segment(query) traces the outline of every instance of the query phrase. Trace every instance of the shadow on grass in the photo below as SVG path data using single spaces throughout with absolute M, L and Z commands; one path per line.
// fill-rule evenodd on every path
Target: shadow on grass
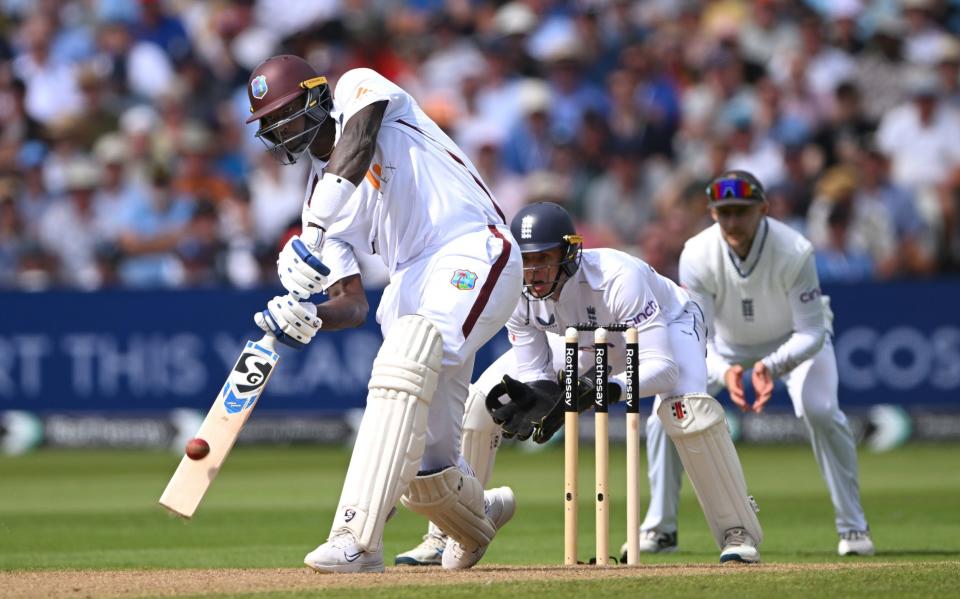
M 855 555 L 847 556 L 843 559 L 866 559 L 888 557 L 903 557 L 918 556 L 941 557 L 949 558 L 960 556 L 960 550 L 940 549 L 892 549 L 876 551 L 875 556 L 859 556 Z M 834 552 L 820 551 L 796 551 L 792 554 L 799 556 L 828 558 L 831 561 L 837 559 L 841 559 Z
M 895 550 L 891 550 L 877 551 L 875 555 L 879 557 L 917 556 L 944 557 L 955 557 L 960 556 L 960 551 L 956 550 L 934 549 L 913 549 Z

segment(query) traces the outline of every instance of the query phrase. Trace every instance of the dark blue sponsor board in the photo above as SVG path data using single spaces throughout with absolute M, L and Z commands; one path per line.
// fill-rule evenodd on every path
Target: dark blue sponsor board
M 276 291 L 272 290 L 132 291 L 25 293 L 0 293 L 0 410 L 58 411 L 153 410 L 188 407 L 206 410 L 218 395 L 247 341 L 256 341 L 262 334 L 252 325 L 252 316 Z M 960 280 L 827 287 L 822 291 L 830 296 L 835 315 L 835 344 L 841 381 L 841 405 L 861 408 L 878 403 L 960 410 L 960 321 L 955 310 L 960 304 Z M 318 335 L 304 351 L 280 347 L 280 360 L 256 409 L 294 411 L 313 410 L 338 411 L 363 405 L 371 365 L 381 342 L 379 327 L 371 320 L 362 328 Z M 476 361 L 477 374 L 510 345 L 502 332 L 482 349 Z M 770 409 L 790 410 L 789 401 L 780 385 Z M 375 291 L 368 297 L 372 307 L 380 300 Z

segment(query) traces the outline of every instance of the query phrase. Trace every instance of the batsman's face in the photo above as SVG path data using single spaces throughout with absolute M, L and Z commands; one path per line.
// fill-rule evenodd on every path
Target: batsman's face
M 291 118 L 303 109 L 299 102 L 291 102 L 286 105 L 266 115 L 261 119 L 262 129 L 270 131 L 264 135 L 275 144 L 281 144 L 286 140 L 290 140 L 305 132 L 305 117 L 301 116 Z
M 768 204 L 764 202 L 756 205 L 731 205 L 712 208 L 711 213 L 714 220 L 719 224 L 723 238 L 739 256 L 745 257 L 749 251 L 761 221 L 768 211 Z
M 536 297 L 545 297 L 553 289 L 560 271 L 560 263 L 563 257 L 561 248 L 558 247 L 539 252 L 528 252 L 522 254 L 524 269 L 524 282 L 530 292 Z

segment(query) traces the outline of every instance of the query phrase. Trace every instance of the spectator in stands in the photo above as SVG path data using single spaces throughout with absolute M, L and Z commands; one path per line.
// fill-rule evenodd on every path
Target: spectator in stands
M 875 146 L 870 144 L 859 153 L 859 183 L 854 202 L 858 205 L 882 205 L 889 216 L 893 227 L 895 242 L 892 270 L 891 274 L 910 275 L 929 275 L 936 266 L 935 260 L 936 242 L 918 212 L 914 194 L 907 188 L 894 184 L 889 178 L 889 159 Z
M 855 77 L 856 83 L 861 92 L 866 117 L 874 121 L 878 120 L 888 111 L 895 107 L 902 100 L 902 82 L 912 67 L 902 59 L 902 50 L 904 30 L 901 21 L 887 18 L 876 24 L 873 34 L 869 37 L 865 51 L 858 59 Z
M 25 110 L 28 115 L 44 125 L 76 114 L 81 109 L 82 101 L 77 85 L 74 65 L 58 59 L 52 55 L 51 45 L 55 32 L 53 22 L 48 15 L 38 12 L 26 18 L 20 29 L 23 49 L 13 62 L 14 75 L 25 83 Z
M 149 199 L 138 204 L 131 211 L 119 240 L 119 245 L 125 257 L 121 270 L 121 276 L 125 285 L 136 287 L 168 287 L 180 285 L 184 280 L 183 265 L 174 251 L 185 236 L 194 208 L 195 199 L 175 193 L 169 171 L 163 166 L 155 165 L 151 174 Z
M 301 194 L 279 193 L 305 176 L 295 168 L 278 175 L 235 114 L 247 110 L 246 72 L 265 56 L 282 51 L 304 55 L 334 80 L 348 66 L 372 66 L 400 80 L 426 110 L 446 110 L 449 131 L 484 175 L 509 216 L 544 178 L 527 176 L 543 171 L 577 219 L 609 210 L 599 190 L 624 180 L 623 163 L 608 147 L 611 136 L 639 144 L 645 160 L 637 175 L 656 209 L 632 229 L 616 218 L 622 244 L 663 257 L 659 270 L 670 273 L 676 239 L 705 227 L 699 203 L 687 203 L 685 193 L 734 165 L 756 170 L 768 187 L 771 213 L 801 230 L 814 221 L 826 244 L 832 204 L 809 210 L 814 183 L 835 167 L 858 169 L 849 214 L 834 217 L 847 240 L 863 239 L 864 214 L 887 213 L 893 230 L 893 263 L 867 243 L 877 277 L 933 274 L 960 268 L 960 44 L 954 34 L 960 15 L 956 4 L 933 0 L 874 3 L 852 0 L 689 2 L 509 2 L 498 5 L 422 2 L 399 15 L 388 4 L 169 1 L 99 2 L 79 19 L 74 11 L 82 2 L 15 0 L 0 7 L 10 35 L 0 41 L 0 178 L 14 174 L 13 205 L 24 248 L 7 283 L 39 290 L 51 285 L 200 284 L 201 272 L 232 286 L 257 282 L 261 269 L 248 266 L 253 246 L 276 246 L 283 231 L 298 220 Z M 68 168 L 92 152 L 104 171 L 92 199 L 94 217 L 82 226 L 90 238 L 81 278 L 39 232 L 43 224 L 85 204 L 65 191 Z M 214 238 L 238 240 L 214 253 L 228 268 L 210 271 L 207 259 L 186 266 L 176 249 L 193 222 L 212 223 L 208 208 L 192 219 L 191 204 L 199 196 L 213 202 L 217 227 L 198 226 Z M 154 164 L 169 165 L 173 176 L 154 177 Z M 125 233 L 119 246 L 112 246 L 119 220 Z M 287 208 L 277 208 L 276 197 L 292 198 Z M 588 230 L 606 246 L 617 241 Z
M 37 238 L 39 225 L 43 215 L 51 204 L 51 195 L 47 187 L 43 173 L 43 165 L 47 152 L 46 146 L 38 141 L 29 141 L 21 145 L 16 159 L 22 177 L 15 200 L 17 211 L 25 233 L 33 239 Z
M 101 281 L 96 263 L 96 249 L 102 242 L 110 240 L 110 234 L 104 222 L 99 218 L 92 199 L 103 177 L 98 164 L 88 157 L 76 157 L 66 164 L 64 170 L 64 196 L 55 201 L 43 215 L 38 232 L 40 241 L 45 251 L 57 258 L 59 269 L 57 280 L 69 285 L 85 289 L 93 289 L 100 285 Z
M 949 236 L 946 232 L 952 228 L 952 203 L 946 200 L 950 193 L 945 189 L 960 163 L 960 119 L 957 114 L 942 104 L 938 98 L 939 88 L 935 76 L 929 72 L 915 72 L 909 83 L 910 100 L 885 114 L 880 123 L 877 135 L 877 145 L 891 160 L 891 179 L 896 184 L 913 190 L 916 195 L 919 210 L 937 237 L 942 240 L 939 246 L 944 247 Z
M 551 99 L 549 87 L 542 80 L 527 80 L 523 85 L 518 98 L 523 116 L 508 132 L 503 149 L 503 160 L 507 169 L 516 174 L 525 175 L 548 167 L 553 139 L 550 130 L 549 112 Z
M 835 282 L 858 282 L 872 279 L 874 272 L 874 267 L 869 255 L 864 251 L 852 248 L 848 238 L 852 208 L 848 202 L 837 202 L 830 204 L 826 222 L 827 226 L 827 235 L 821 244 L 815 244 L 815 258 L 817 273 L 822 284 L 829 284 Z
M 894 274 L 897 267 L 896 238 L 891 216 L 885 204 L 871 201 L 867 197 L 857 195 L 859 173 L 854 166 L 844 165 L 828 169 L 817 183 L 816 197 L 811 205 L 807 221 L 807 235 L 813 246 L 836 252 L 841 251 L 842 256 L 853 264 L 863 266 L 862 255 L 869 259 L 871 277 L 888 278 Z M 845 245 L 839 246 L 841 240 Z
M 652 198 L 654 191 L 647 176 L 647 171 L 644 167 L 644 159 L 638 141 L 618 140 L 609 148 L 610 160 L 610 167 L 606 173 L 596 178 L 587 189 L 585 200 L 587 222 L 595 229 L 609 229 L 612 235 L 617 239 L 616 246 L 623 246 L 633 241 L 637 237 L 637 232 L 645 228 L 653 218 L 655 214 Z
M 15 287 L 20 255 L 26 244 L 26 237 L 16 205 L 16 182 L 10 178 L 0 179 L 0 288 L 7 289 Z
M 868 144 L 877 124 L 866 118 L 862 109 L 859 90 L 854 83 L 846 81 L 839 84 L 836 88 L 831 108 L 816 134 L 814 141 L 822 153 L 824 167 L 828 168 L 841 163 L 849 163 L 857 158 L 859 149 Z
M 112 239 L 117 237 L 130 220 L 130 212 L 147 200 L 147 190 L 142 183 L 129 178 L 126 166 L 129 156 L 128 147 L 123 137 L 118 133 L 108 133 L 97 140 L 92 154 L 101 167 L 102 180 L 94 196 L 94 208 L 105 229 Z

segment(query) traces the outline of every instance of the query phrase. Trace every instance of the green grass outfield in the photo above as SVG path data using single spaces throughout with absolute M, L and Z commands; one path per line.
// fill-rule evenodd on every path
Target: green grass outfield
M 192 522 L 183 522 L 165 513 L 156 502 L 179 458 L 171 454 L 127 451 L 43 451 L 22 457 L 0 457 L 0 571 L 11 577 L 28 575 L 22 571 L 212 568 L 298 568 L 305 553 L 325 539 L 350 454 L 343 450 L 313 447 L 290 448 L 241 448 L 234 451 Z M 960 445 L 912 444 L 885 454 L 860 453 L 862 499 L 879 553 L 873 558 L 838 558 L 831 504 L 809 446 L 749 446 L 739 448 L 749 486 L 759 503 L 765 534 L 762 568 L 718 568 L 718 554 L 688 483 L 683 486 L 678 554 L 642 558 L 651 575 L 602 579 L 564 580 L 560 568 L 548 568 L 535 579 L 498 581 L 495 569 L 483 589 L 485 597 L 516 596 L 525 593 L 585 593 L 591 596 L 632 594 L 639 590 L 656 590 L 658 597 L 751 595 L 758 596 L 877 595 L 960 596 Z M 482 564 L 557 566 L 562 560 L 562 448 L 552 447 L 533 454 L 509 447 L 499 454 L 493 485 L 512 485 L 519 501 L 517 515 L 497 537 Z M 625 536 L 624 447 L 611 447 L 611 550 L 616 553 Z M 458 596 L 477 592 L 476 582 L 458 585 L 454 577 L 448 586 L 419 588 L 417 579 L 408 585 L 337 590 L 338 596 Z M 403 509 L 387 526 L 385 560 L 419 542 L 425 521 Z M 581 453 L 581 560 L 593 555 L 592 454 Z M 310 596 L 308 591 L 288 590 L 247 596 Z M 424 585 L 436 569 L 423 569 Z M 647 487 L 644 476 L 641 491 L 645 508 Z M 823 567 L 791 566 L 820 563 Z

